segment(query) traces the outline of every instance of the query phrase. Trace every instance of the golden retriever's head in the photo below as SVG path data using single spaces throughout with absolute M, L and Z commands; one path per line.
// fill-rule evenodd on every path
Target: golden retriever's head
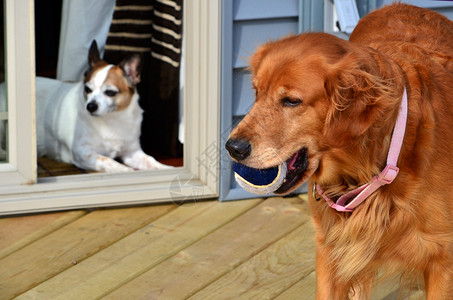
M 226 146 L 233 159 L 250 167 L 263 169 L 286 163 L 289 171 L 285 182 L 276 193 L 284 194 L 292 191 L 314 174 L 321 177 L 323 160 L 332 161 L 326 154 L 332 149 L 348 147 L 353 144 L 371 128 L 373 124 L 390 113 L 393 102 L 387 99 L 391 92 L 385 79 L 388 74 L 383 74 L 374 62 L 376 53 L 327 34 L 319 33 L 296 35 L 262 45 L 251 58 L 250 65 L 253 86 L 256 92 L 256 100 L 251 110 L 231 133 Z

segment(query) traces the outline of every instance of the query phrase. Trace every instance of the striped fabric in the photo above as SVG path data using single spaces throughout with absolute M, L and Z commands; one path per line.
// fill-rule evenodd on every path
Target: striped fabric
M 181 54 L 182 26 L 182 0 L 116 0 L 116 4 L 110 29 L 107 39 L 105 50 L 106 59 L 114 62 L 123 57 L 126 52 L 143 53 L 150 52 L 152 57 L 167 63 L 176 68 L 179 67 Z
M 141 144 L 144 151 L 152 155 L 161 154 L 167 156 L 182 157 L 182 145 L 178 142 L 179 119 L 179 69 L 181 56 L 182 32 L 183 0 L 117 0 L 105 48 L 104 59 L 111 63 L 118 63 L 130 53 L 142 53 L 144 59 L 142 68 L 141 83 L 137 86 L 140 97 L 140 105 L 144 110 L 142 128 Z

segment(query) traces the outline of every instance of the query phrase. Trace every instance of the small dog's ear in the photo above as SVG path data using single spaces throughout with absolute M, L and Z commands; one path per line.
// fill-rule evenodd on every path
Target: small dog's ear
M 122 61 L 119 65 L 122 68 L 126 75 L 129 81 L 132 85 L 136 85 L 140 82 L 140 78 L 142 67 L 142 56 L 139 54 L 135 54 L 131 56 Z
M 96 40 L 93 40 L 89 50 L 88 60 L 90 67 L 92 67 L 98 62 L 101 60 L 100 55 L 97 44 Z

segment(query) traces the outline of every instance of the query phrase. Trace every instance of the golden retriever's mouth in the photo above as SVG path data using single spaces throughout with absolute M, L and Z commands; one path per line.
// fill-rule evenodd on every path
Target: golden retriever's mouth
M 284 194 L 291 190 L 295 186 L 300 184 L 305 181 L 307 177 L 306 172 L 309 164 L 308 157 L 308 153 L 307 148 L 302 148 L 293 155 L 285 162 L 287 167 L 287 173 L 283 183 L 274 193 L 279 194 Z

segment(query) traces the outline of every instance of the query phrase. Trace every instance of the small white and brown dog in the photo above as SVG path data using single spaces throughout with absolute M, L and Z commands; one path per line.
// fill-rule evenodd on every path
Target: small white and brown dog
M 171 167 L 160 163 L 142 151 L 140 144 L 141 125 L 143 112 L 138 103 L 139 96 L 136 90 L 136 84 L 140 81 L 141 59 L 140 55 L 133 55 L 123 61 L 118 65 L 109 64 L 101 59 L 96 42 L 94 40 L 89 51 L 88 59 L 90 68 L 86 73 L 83 82 L 69 83 L 46 78 L 36 78 L 36 116 L 37 146 L 38 156 L 45 156 L 60 161 L 73 164 L 82 169 L 107 172 L 122 172 L 135 170 L 164 169 Z M 122 163 L 116 161 L 117 157 Z

